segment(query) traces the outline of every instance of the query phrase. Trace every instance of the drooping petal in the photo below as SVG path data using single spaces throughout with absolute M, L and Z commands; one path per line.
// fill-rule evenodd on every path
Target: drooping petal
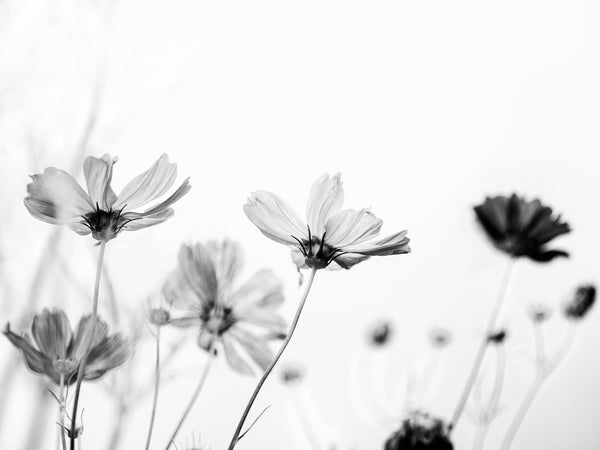
M 548 262 L 558 257 L 569 257 L 569 253 L 565 251 L 561 250 L 538 250 L 538 251 L 526 254 L 533 260 L 539 262 Z
M 306 209 L 308 227 L 309 225 L 312 235 L 316 236 L 320 238 L 323 234 L 325 230 L 325 224 L 329 218 L 341 211 L 344 199 L 344 192 L 340 172 L 332 177 L 327 174 L 323 175 L 316 180 L 311 189 Z
M 283 200 L 274 194 L 264 191 L 257 191 L 250 196 L 244 206 L 244 211 L 250 220 L 264 235 L 277 242 L 288 245 L 296 245 L 297 241 L 291 237 L 293 236 L 300 240 L 308 238 L 307 233 L 307 227 L 289 205 Z
M 37 373 L 42 374 L 48 374 L 53 364 L 49 358 L 36 349 L 27 338 L 22 337 L 12 332 L 8 323 L 3 333 L 16 348 L 20 350 L 28 368 Z
M 89 196 L 93 205 L 97 204 L 101 210 L 108 211 L 113 205 L 117 198 L 110 185 L 112 177 L 113 166 L 118 158 L 112 158 L 106 153 L 102 158 L 98 158 L 91 156 L 86 157 L 83 165 L 84 175 L 87 185 Z
M 32 324 L 32 336 L 39 350 L 53 361 L 66 358 L 68 350 L 72 337 L 72 333 L 69 321 L 63 310 L 56 310 L 51 312 L 44 308 L 42 313 L 34 316 Z
M 131 353 L 131 345 L 118 333 L 113 335 L 106 337 L 93 347 L 90 351 L 84 373 L 84 379 L 89 380 L 93 380 L 98 378 L 108 371 L 121 365 L 127 360 Z
M 248 354 L 253 361 L 264 371 L 269 366 L 273 359 L 274 355 L 267 343 L 268 341 L 266 337 L 259 336 L 237 327 L 231 331 L 233 335 L 237 340 L 240 345 Z
M 68 351 L 68 356 L 75 361 L 81 361 L 87 348 L 87 346 L 91 338 L 91 349 L 108 336 L 108 325 L 102 320 L 99 317 L 95 326 L 94 325 L 92 315 L 86 315 L 80 319 L 69 348 Z M 92 328 L 94 332 L 92 340 Z
M 159 211 L 152 214 L 129 212 L 122 214 L 119 218 L 119 230 L 134 231 L 153 226 L 164 222 L 174 215 L 174 211 L 171 207 L 167 209 Z
M 341 247 L 341 250 L 348 253 L 355 253 L 367 256 L 381 256 L 410 253 L 410 248 L 408 244 L 410 240 L 407 236 L 406 238 L 407 230 L 371 242 L 354 245 L 353 246 Z
M 333 247 L 338 248 L 360 244 L 378 235 L 380 231 L 383 221 L 377 217 L 367 209 L 359 210 L 343 210 L 328 219 L 325 225 L 326 239 L 326 243 Z
M 184 180 L 184 181 L 174 193 L 170 195 L 167 199 L 152 207 L 145 211 L 144 210 L 144 214 L 149 215 L 155 214 L 160 212 L 166 209 L 184 196 L 191 190 L 191 186 L 189 182 L 189 177 Z
M 226 358 L 230 366 L 235 370 L 245 375 L 253 375 L 254 372 L 250 365 L 242 358 L 232 342 L 232 338 L 226 334 L 222 336 L 221 340 Z
M 114 209 L 120 209 L 125 207 L 125 211 L 131 211 L 157 198 L 165 193 L 173 184 L 177 175 L 176 164 L 170 164 L 167 154 L 163 154 L 159 158 L 148 170 L 140 174 L 130 181 L 117 196 L 117 200 L 113 206 Z

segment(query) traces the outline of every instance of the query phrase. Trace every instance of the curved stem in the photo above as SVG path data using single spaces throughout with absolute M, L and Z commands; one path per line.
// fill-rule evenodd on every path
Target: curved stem
M 214 342 L 210 347 L 208 351 L 209 354 L 208 359 L 205 364 L 198 383 L 195 390 L 192 395 L 188 404 L 171 435 L 165 447 L 165 450 L 169 449 L 177 435 L 180 429 L 196 401 L 196 400 L 204 385 L 212 362 L 214 359 L 215 354 L 214 349 Z
M 306 284 L 306 287 L 300 299 L 299 304 L 288 333 L 279 350 L 272 361 L 263 374 L 256 387 L 246 407 L 238 424 L 228 448 L 228 450 L 233 450 L 239 439 L 245 421 L 257 396 L 266 380 L 272 371 L 287 347 L 293 335 L 299 321 L 300 316 L 314 280 L 317 269 L 312 268 Z
M 161 327 L 158 325 L 156 333 L 156 348 L 155 371 L 155 376 L 154 391 L 152 407 L 148 432 L 145 448 L 147 450 L 149 449 L 152 435 L 156 412 L 157 406 L 158 397 L 160 380 L 160 337 Z
M 487 325 L 467 381 L 464 387 L 458 403 L 456 407 L 449 425 L 449 433 L 454 429 L 463 412 L 472 389 L 482 364 L 488 344 L 488 335 L 494 331 L 495 324 L 501 310 L 512 271 L 514 261 L 511 257 L 507 263 L 498 293 L 497 297 L 490 313 Z
M 100 247 L 94 287 L 91 330 L 89 339 L 86 344 L 85 351 L 79 365 L 77 377 L 71 421 L 70 440 L 70 450 L 75 450 L 75 442 L 77 438 L 76 427 L 77 412 L 81 386 L 88 357 L 94 340 L 97 321 L 97 317 L 99 290 L 106 242 L 100 240 Z

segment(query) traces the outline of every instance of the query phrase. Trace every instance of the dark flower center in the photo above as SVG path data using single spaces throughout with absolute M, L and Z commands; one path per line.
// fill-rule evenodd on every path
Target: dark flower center
M 321 238 L 312 235 L 311 232 L 310 227 L 308 227 L 308 241 L 306 238 L 301 240 L 294 236 L 290 236 L 298 242 L 298 248 L 305 258 L 305 263 L 309 268 L 322 269 L 328 266 L 336 258 L 346 253 L 329 245 L 325 241 L 326 231 Z
M 238 321 L 230 307 L 220 307 L 212 305 L 214 306 L 205 309 L 201 315 L 201 317 L 203 324 L 203 328 L 212 334 L 218 336 L 222 335 L 234 325 Z
M 87 227 L 91 232 L 93 238 L 99 241 L 108 241 L 114 238 L 123 228 L 126 224 L 137 219 L 133 218 L 128 220 L 123 220 L 122 213 L 126 205 L 122 208 L 118 210 L 112 210 L 112 208 L 107 211 L 100 209 L 98 203 L 96 203 L 96 210 L 81 217 L 84 219 L 81 223 Z

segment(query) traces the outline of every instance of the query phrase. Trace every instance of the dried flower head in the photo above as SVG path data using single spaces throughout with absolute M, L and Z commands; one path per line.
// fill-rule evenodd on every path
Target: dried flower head
M 436 348 L 445 348 L 450 343 L 452 339 L 452 335 L 450 331 L 444 328 L 439 327 L 435 327 L 430 331 L 429 335 L 429 339 L 432 346 Z
M 526 257 L 539 262 L 547 262 L 557 257 L 568 257 L 568 252 L 561 250 L 549 250 L 545 247 L 553 238 L 572 231 L 566 222 L 562 222 L 560 216 L 554 217 L 552 209 L 544 205 L 538 200 L 527 201 L 513 193 L 510 197 L 503 196 L 489 197 L 481 204 L 474 208 L 477 217 L 486 234 L 497 248 L 513 257 Z
M 488 343 L 496 345 L 503 344 L 507 336 L 507 331 L 504 329 L 499 329 L 488 334 L 487 339 Z
M 199 330 L 198 343 L 203 349 L 208 350 L 218 344 L 222 347 L 229 363 L 236 371 L 251 375 L 254 371 L 249 363 L 240 354 L 238 348 L 242 349 L 252 361 L 263 369 L 271 362 L 273 355 L 268 343 L 277 336 L 285 336 L 286 324 L 277 311 L 284 299 L 282 282 L 269 270 L 262 270 L 238 287 L 236 282 L 243 263 L 241 245 L 227 240 L 220 242 L 211 241 L 207 244 L 183 245 L 180 250 L 178 267 L 167 280 L 163 289 L 165 298 L 174 308 L 169 324 L 179 327 L 195 327 Z
M 567 318 L 573 320 L 582 320 L 589 311 L 595 302 L 596 292 L 595 286 L 591 285 L 584 285 L 577 288 L 573 298 L 569 303 L 567 303 L 564 309 L 564 313 Z
M 390 340 L 393 334 L 393 327 L 389 321 L 382 321 L 378 323 L 371 328 L 368 333 L 368 339 L 370 344 L 377 347 L 385 346 Z
M 169 207 L 190 191 L 189 179 L 185 180 L 177 190 L 165 200 L 141 212 L 134 212 L 134 210 L 155 200 L 166 193 L 174 183 L 177 173 L 176 165 L 169 163 L 168 155 L 164 154 L 146 171 L 133 178 L 117 196 L 112 189 L 111 184 L 113 164 L 118 160 L 106 154 L 101 158 L 88 156 L 84 162 L 84 174 L 87 186 L 87 194 L 70 174 L 64 171 L 53 167 L 46 168 L 42 174 L 36 174 L 31 177 L 33 181 L 26 186 L 28 194 L 24 201 L 26 208 L 37 219 L 53 224 L 65 224 L 80 235 L 92 234 L 93 238 L 99 241 L 110 241 L 122 230 L 138 230 L 164 222 L 174 214 L 173 209 Z
M 305 374 L 305 370 L 298 365 L 289 365 L 285 367 L 280 371 L 280 376 L 283 383 L 287 385 L 295 385 L 301 382 L 304 378 Z
M 530 319 L 535 323 L 542 323 L 547 321 L 551 316 L 552 312 L 550 308 L 546 305 L 541 303 L 535 303 L 531 304 L 527 310 L 527 313 Z
M 342 210 L 344 195 L 340 174 L 331 177 L 325 174 L 316 180 L 312 187 L 306 209 L 308 224 L 302 221 L 292 208 L 283 200 L 274 194 L 264 191 L 253 192 L 244 207 L 245 213 L 266 237 L 292 248 L 292 258 L 298 268 L 331 269 L 348 269 L 372 256 L 379 256 L 409 253 L 407 232 L 403 231 L 384 238 L 377 238 L 383 222 L 367 209 L 355 210 L 348 209 Z
M 62 377 L 66 385 L 75 383 L 79 366 L 86 349 L 86 343 L 90 340 L 93 327 L 93 319 L 89 316 L 85 316 L 80 320 L 75 332 L 72 331 L 66 314 L 61 310 L 49 311 L 45 308 L 41 314 L 34 315 L 31 327 L 32 342 L 28 335 L 20 336 L 12 332 L 8 323 L 3 334 L 22 352 L 26 365 L 34 372 L 48 376 L 52 381 L 58 385 Z M 108 335 L 108 325 L 99 318 L 95 328 L 91 347 L 84 372 L 83 380 L 93 380 L 98 378 L 108 371 L 124 363 L 131 353 L 131 347 L 119 333 Z
M 453 450 L 453 445 L 450 440 L 448 434 L 448 427 L 441 419 L 435 418 L 427 413 L 420 411 L 412 411 L 402 423 L 399 429 L 392 434 L 387 440 L 384 447 L 385 450 Z

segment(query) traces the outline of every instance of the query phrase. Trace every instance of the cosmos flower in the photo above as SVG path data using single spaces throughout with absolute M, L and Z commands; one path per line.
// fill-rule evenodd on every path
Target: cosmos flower
M 32 342 L 28 335 L 19 336 L 11 331 L 8 323 L 3 333 L 22 353 L 26 364 L 34 372 L 48 376 L 54 383 L 59 384 L 62 376 L 65 384 L 69 385 L 75 383 L 79 366 L 86 349 L 86 344 L 91 336 L 93 324 L 90 316 L 83 316 L 73 334 L 68 318 L 62 310 L 49 311 L 45 308 L 42 313 L 34 316 L 31 327 Z M 90 381 L 98 378 L 108 371 L 124 363 L 132 352 L 130 346 L 119 333 L 108 335 L 108 324 L 98 319 L 95 328 L 94 336 L 84 372 L 83 379 Z
M 308 224 L 302 221 L 290 206 L 283 200 L 274 194 L 264 191 L 253 192 L 244 207 L 245 213 L 266 237 L 292 248 L 292 258 L 298 268 L 330 269 L 349 268 L 373 256 L 401 254 L 409 252 L 407 232 L 403 231 L 384 238 L 377 238 L 383 222 L 367 209 L 354 210 L 348 209 L 342 210 L 344 195 L 340 174 L 331 177 L 325 173 L 316 180 L 312 187 L 306 209 Z
M 572 300 L 568 303 L 566 305 L 564 309 L 564 313 L 567 318 L 573 320 L 580 320 L 585 317 L 595 302 L 596 294 L 596 288 L 592 285 L 584 285 L 579 287 L 578 287 Z
M 178 267 L 166 282 L 163 291 L 166 299 L 174 308 L 171 315 L 170 324 L 179 327 L 195 327 L 199 330 L 198 343 L 203 349 L 208 350 L 219 344 L 223 349 L 227 360 L 234 369 L 244 374 L 253 374 L 254 371 L 247 359 L 240 355 L 240 349 L 257 365 L 264 370 L 272 360 L 273 354 L 268 344 L 270 340 L 285 337 L 286 323 L 277 311 L 284 299 L 282 282 L 269 270 L 260 270 L 246 282 L 238 286 L 236 282 L 243 265 L 241 245 L 228 240 L 220 242 L 211 241 L 207 244 L 183 245 L 180 250 Z
M 393 329 L 391 323 L 386 321 L 382 321 L 374 326 L 369 330 L 368 335 L 369 343 L 374 346 L 377 347 L 385 346 L 389 341 L 393 333 Z
M 111 188 L 111 182 L 113 166 L 117 159 L 106 154 L 101 158 L 88 156 L 84 162 L 84 174 L 87 186 L 87 194 L 70 174 L 64 171 L 53 167 L 46 168 L 42 174 L 36 174 L 31 177 L 33 181 L 26 186 L 28 194 L 24 201 L 26 207 L 32 216 L 47 223 L 66 225 L 80 235 L 92 234 L 93 238 L 99 241 L 107 241 L 114 238 L 122 230 L 134 231 L 164 222 L 174 214 L 173 209 L 169 207 L 190 191 L 189 179 L 185 180 L 173 194 L 163 201 L 141 212 L 133 211 L 155 200 L 166 193 L 174 183 L 177 173 L 176 164 L 169 163 L 168 155 L 164 154 L 153 164 L 151 168 L 132 179 L 117 196 Z
M 545 247 L 553 238 L 572 231 L 566 222 L 562 222 L 560 216 L 554 217 L 552 209 L 544 205 L 537 199 L 530 201 L 513 194 L 509 197 L 503 196 L 489 197 L 481 204 L 474 208 L 477 217 L 486 234 L 497 248 L 513 257 L 520 257 L 524 256 L 539 262 L 547 262 L 557 257 L 568 257 L 568 252 L 561 250 L 549 250 Z
M 442 420 L 435 418 L 428 414 L 418 410 L 410 412 L 408 416 L 402 423 L 399 429 L 392 434 L 385 443 L 384 450 L 453 450 L 453 445 L 448 436 L 448 428 Z

